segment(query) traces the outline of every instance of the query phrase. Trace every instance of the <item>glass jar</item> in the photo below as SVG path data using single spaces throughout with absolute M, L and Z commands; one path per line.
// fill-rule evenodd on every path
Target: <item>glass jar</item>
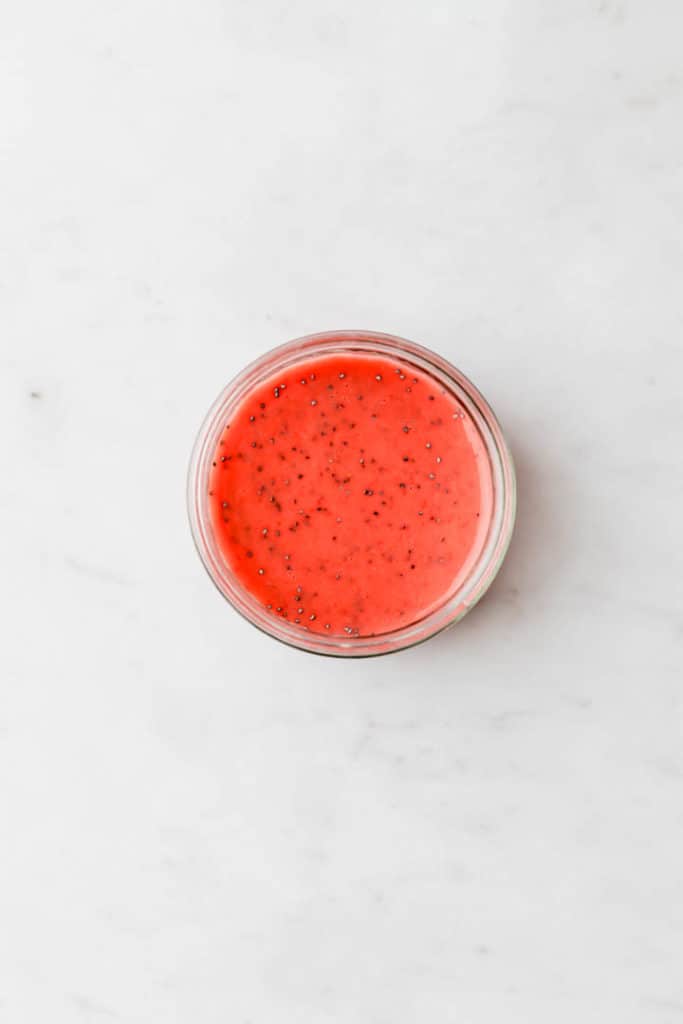
M 212 580 L 233 608 L 260 630 L 289 645 L 308 652 L 343 657 L 360 657 L 391 653 L 418 644 L 459 621 L 476 604 L 494 580 L 509 545 L 515 518 L 515 477 L 512 459 L 501 429 L 489 405 L 471 382 L 457 369 L 434 352 L 399 337 L 368 331 L 331 331 L 296 339 L 264 354 L 246 368 L 220 393 L 202 424 L 192 452 L 188 480 L 188 509 L 193 538 L 201 559 Z M 311 631 L 293 621 L 276 617 L 244 586 L 222 553 L 213 528 L 209 505 L 210 474 L 217 447 L 226 423 L 256 387 L 297 366 L 321 356 L 372 356 L 399 361 L 402 366 L 422 371 L 455 398 L 481 439 L 487 460 L 491 494 L 486 519 L 481 525 L 481 543 L 463 575 L 437 606 L 431 606 L 423 616 L 389 631 L 372 635 L 330 635 Z

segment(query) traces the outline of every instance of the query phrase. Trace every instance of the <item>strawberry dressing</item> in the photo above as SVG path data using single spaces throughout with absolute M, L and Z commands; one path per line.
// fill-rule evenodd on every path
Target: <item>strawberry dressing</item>
M 310 356 L 254 388 L 234 412 L 221 435 L 212 462 L 209 486 L 211 522 L 220 553 L 242 586 L 271 613 L 312 632 L 344 637 L 379 635 L 415 623 L 445 602 L 465 577 L 482 548 L 492 513 L 491 471 L 484 442 L 464 407 L 437 379 L 410 364 L 381 355 L 343 354 Z

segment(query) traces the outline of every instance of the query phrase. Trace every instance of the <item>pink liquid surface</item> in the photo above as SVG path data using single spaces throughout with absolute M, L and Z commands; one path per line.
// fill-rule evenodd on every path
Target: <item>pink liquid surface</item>
M 466 574 L 480 550 L 492 512 L 491 473 L 485 446 L 469 415 L 452 394 L 427 373 L 385 356 L 354 355 L 312 356 L 254 389 L 242 402 L 223 431 L 214 456 L 209 485 L 211 521 L 220 552 L 242 585 L 272 614 L 313 632 L 344 636 L 374 636 L 415 623 L 444 602 Z

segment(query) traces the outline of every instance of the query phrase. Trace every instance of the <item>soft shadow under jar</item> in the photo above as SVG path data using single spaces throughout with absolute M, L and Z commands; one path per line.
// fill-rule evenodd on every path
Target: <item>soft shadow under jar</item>
M 195 543 L 207 571 L 222 594 L 250 622 L 276 639 L 309 652 L 348 657 L 390 653 L 419 643 L 461 619 L 489 587 L 507 550 L 515 515 L 515 479 L 511 457 L 498 422 L 481 394 L 458 370 L 436 354 L 402 338 L 366 331 L 340 331 L 317 334 L 287 343 L 256 360 L 226 387 L 207 415 L 194 446 L 188 481 L 189 516 Z

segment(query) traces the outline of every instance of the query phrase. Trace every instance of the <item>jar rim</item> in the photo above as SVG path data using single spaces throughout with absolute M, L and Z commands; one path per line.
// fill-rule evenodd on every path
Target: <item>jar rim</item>
M 514 525 L 516 506 L 516 482 L 513 460 L 499 422 L 483 395 L 461 371 L 435 352 L 399 336 L 367 330 L 338 330 L 314 333 L 290 341 L 268 351 L 249 364 L 226 385 L 211 406 L 199 430 L 191 454 L 187 483 L 187 505 L 191 531 L 197 552 L 210 578 L 231 606 L 259 630 L 289 646 L 312 653 L 340 657 L 367 657 L 395 652 L 419 644 L 459 621 L 471 610 L 493 582 L 508 549 Z M 464 580 L 443 602 L 420 619 L 388 632 L 374 635 L 341 637 L 308 632 L 284 619 L 273 617 L 244 587 L 221 556 L 213 534 L 209 512 L 209 473 L 215 449 L 227 418 L 256 385 L 310 357 L 350 353 L 400 358 L 440 381 L 463 404 L 482 437 L 490 463 L 493 501 L 487 539 Z

